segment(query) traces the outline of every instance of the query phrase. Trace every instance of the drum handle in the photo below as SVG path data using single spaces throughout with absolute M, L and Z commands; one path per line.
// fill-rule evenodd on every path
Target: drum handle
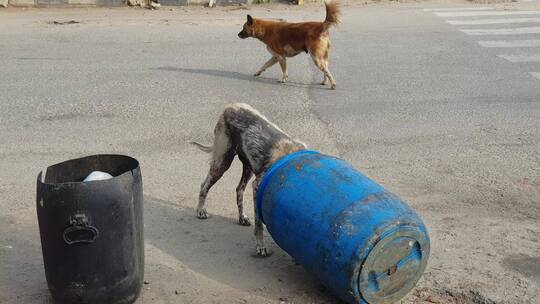
M 97 228 L 88 224 L 88 218 L 83 214 L 76 214 L 72 217 L 71 217 L 69 222 L 70 226 L 65 229 L 63 233 L 63 239 L 66 244 L 70 245 L 80 243 L 92 243 L 98 238 L 99 232 Z

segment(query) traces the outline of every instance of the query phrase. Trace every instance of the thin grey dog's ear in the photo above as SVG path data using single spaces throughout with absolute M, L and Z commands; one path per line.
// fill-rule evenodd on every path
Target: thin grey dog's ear
M 251 25 L 253 23 L 253 19 L 251 15 L 248 14 L 247 17 L 247 21 L 248 25 Z

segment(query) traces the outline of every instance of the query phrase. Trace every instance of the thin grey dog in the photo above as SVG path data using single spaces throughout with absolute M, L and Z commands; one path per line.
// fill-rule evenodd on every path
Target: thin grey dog
M 248 182 L 254 174 L 256 179 L 252 182 L 254 207 L 256 199 L 258 186 L 265 171 L 276 161 L 286 155 L 306 148 L 305 144 L 292 138 L 256 110 L 247 104 L 236 103 L 226 107 L 220 116 L 214 130 L 214 142 L 212 146 L 206 146 L 196 142 L 191 142 L 203 151 L 212 154 L 209 172 L 201 186 L 196 214 L 199 219 L 208 219 L 208 214 L 205 207 L 206 197 L 210 189 L 223 175 L 229 168 L 236 154 L 243 165 L 242 175 L 236 190 L 236 196 L 239 215 L 239 225 L 250 226 L 251 224 L 243 209 L 243 195 Z M 269 252 L 264 243 L 263 236 L 263 224 L 255 215 L 255 227 L 254 232 L 256 239 L 256 251 L 259 256 L 268 256 Z

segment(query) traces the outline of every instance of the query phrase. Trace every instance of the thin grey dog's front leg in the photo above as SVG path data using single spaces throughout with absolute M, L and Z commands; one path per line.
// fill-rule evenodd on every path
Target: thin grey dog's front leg
M 258 176 L 252 183 L 255 214 L 255 224 L 254 233 L 256 240 L 256 251 L 258 255 L 262 257 L 266 257 L 270 255 L 270 251 L 266 247 L 264 243 L 263 232 L 263 224 L 259 217 L 258 218 L 258 213 L 256 201 L 258 188 L 260 180 Z
M 253 175 L 250 166 L 246 164 L 243 160 L 243 170 L 241 178 L 239 183 L 236 189 L 237 199 L 237 203 L 239 218 L 239 224 L 245 226 L 250 226 L 251 224 L 248 217 L 244 213 L 243 201 L 243 197 L 245 189 L 249 180 Z

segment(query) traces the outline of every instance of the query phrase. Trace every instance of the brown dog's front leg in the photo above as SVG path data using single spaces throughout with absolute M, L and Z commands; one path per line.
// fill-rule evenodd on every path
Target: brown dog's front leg
M 279 63 L 282 70 L 283 76 L 282 74 L 282 78 L 280 81 L 281 83 L 285 83 L 288 79 L 288 75 L 287 68 L 286 58 L 285 57 L 281 57 L 279 58 L 278 59 Z
M 257 194 L 260 178 L 256 176 L 256 179 L 252 182 L 253 192 L 254 203 L 255 215 L 255 226 L 254 233 L 256 240 L 256 249 L 257 255 L 262 257 L 266 257 L 270 255 L 270 251 L 266 247 L 264 243 L 263 232 L 263 223 L 257 215 L 258 214 L 256 200 Z
M 268 60 L 261 68 L 261 69 L 253 75 L 256 76 L 260 76 L 262 72 L 263 72 L 270 67 L 277 63 L 278 61 L 277 57 L 274 56 Z

